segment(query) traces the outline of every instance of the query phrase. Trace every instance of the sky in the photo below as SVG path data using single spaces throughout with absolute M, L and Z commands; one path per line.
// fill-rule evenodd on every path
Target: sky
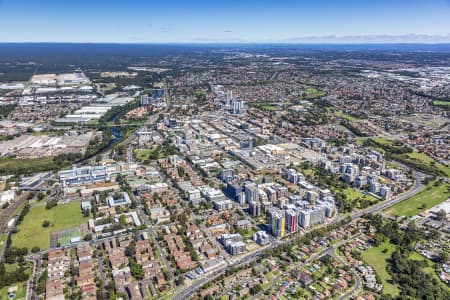
M 273 0 L 106 0 L 0 0 L 0 42 L 103 42 L 126 43 L 161 43 L 242 42 L 246 43 L 297 42 L 414 42 L 450 42 L 450 0 Z

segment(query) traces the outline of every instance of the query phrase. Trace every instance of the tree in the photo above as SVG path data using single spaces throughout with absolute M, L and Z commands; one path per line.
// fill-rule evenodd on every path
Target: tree
M 121 215 L 119 218 L 119 222 L 122 226 L 126 226 L 127 224 L 126 220 L 126 216 L 125 215 Z
M 165 269 L 164 268 L 162 272 L 164 276 L 164 278 L 167 280 L 165 281 L 170 281 L 172 277 L 171 273 L 167 270 Z
M 45 198 L 45 194 L 41 192 L 40 191 L 37 195 L 38 202 L 39 201 L 40 201 L 44 199 Z
M 185 278 L 183 274 L 182 274 L 178 276 L 177 280 L 177 284 L 180 285 L 184 284 Z
M 142 280 L 143 279 L 145 274 L 141 265 L 137 263 L 134 257 L 130 257 L 129 260 L 129 265 L 131 273 L 134 278 L 138 280 Z
M 46 205 L 46 209 L 50 209 L 57 206 L 58 201 L 56 200 L 58 199 L 53 199 L 49 201 L 48 201 Z
M 133 240 L 125 249 L 125 254 L 129 257 L 133 256 L 134 255 L 136 251 L 135 250 L 135 243 Z
M 92 234 L 90 233 L 86 234 L 84 237 L 84 241 L 88 241 L 92 240 Z
M 51 225 L 50 221 L 46 220 L 44 220 L 42 224 L 42 227 L 46 228 L 50 226 Z
M 257 284 L 250 289 L 250 293 L 251 295 L 255 295 L 262 291 L 263 290 L 263 286 L 262 288 L 261 284 Z
M 31 251 L 32 253 L 36 253 L 40 251 L 40 248 L 37 246 L 33 246 L 35 247 L 32 247 Z
M 446 217 L 446 211 L 443 209 L 442 209 L 438 211 L 437 215 L 437 219 L 441 221 L 445 219 Z

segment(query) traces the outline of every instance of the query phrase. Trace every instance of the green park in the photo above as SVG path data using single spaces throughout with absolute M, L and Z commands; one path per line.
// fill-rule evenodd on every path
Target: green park
M 46 209 L 46 205 L 39 205 L 32 208 L 30 210 L 18 228 L 18 232 L 13 237 L 13 246 L 20 248 L 26 247 L 30 250 L 34 247 L 38 247 L 41 249 L 48 249 L 50 246 L 50 240 L 52 232 L 80 226 L 80 225 L 88 220 L 83 217 L 80 206 L 80 202 L 76 201 L 72 201 L 67 204 L 60 204 L 50 209 Z M 48 221 L 49 225 L 44 227 L 44 222 Z

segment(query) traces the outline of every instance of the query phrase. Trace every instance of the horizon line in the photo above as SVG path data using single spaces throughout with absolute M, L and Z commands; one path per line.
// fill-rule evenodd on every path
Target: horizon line
M 0 41 L 0 44 L 88 44 L 133 45 L 203 45 L 231 45 L 235 44 L 250 45 L 254 44 L 255 45 L 450 45 L 450 41 L 438 41 L 434 42 L 416 41 L 378 41 L 370 42 L 372 41 L 352 42 L 319 42 L 283 41 L 276 41 L 272 42 L 266 41 L 184 41 L 180 42 L 170 41 L 135 42 L 128 41 Z

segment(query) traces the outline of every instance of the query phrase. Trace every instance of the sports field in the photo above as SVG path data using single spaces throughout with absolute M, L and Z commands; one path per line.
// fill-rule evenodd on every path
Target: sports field
M 74 238 L 81 237 L 81 230 L 78 228 L 74 228 L 76 229 L 66 230 L 57 234 L 58 235 L 57 244 L 59 244 L 61 246 L 67 246 L 71 244 L 71 239 Z
M 45 205 L 38 206 L 31 208 L 29 212 L 25 217 L 23 221 L 19 226 L 19 232 L 13 236 L 13 246 L 18 247 L 27 247 L 30 251 L 32 247 L 37 246 L 41 249 L 48 249 L 50 246 L 50 242 L 51 232 L 76 227 L 87 221 L 87 218 L 84 218 L 81 212 L 80 202 L 76 201 L 72 201 L 67 204 L 59 204 L 55 207 L 49 210 L 45 208 Z M 42 225 L 45 220 L 49 221 L 51 225 L 45 228 Z

